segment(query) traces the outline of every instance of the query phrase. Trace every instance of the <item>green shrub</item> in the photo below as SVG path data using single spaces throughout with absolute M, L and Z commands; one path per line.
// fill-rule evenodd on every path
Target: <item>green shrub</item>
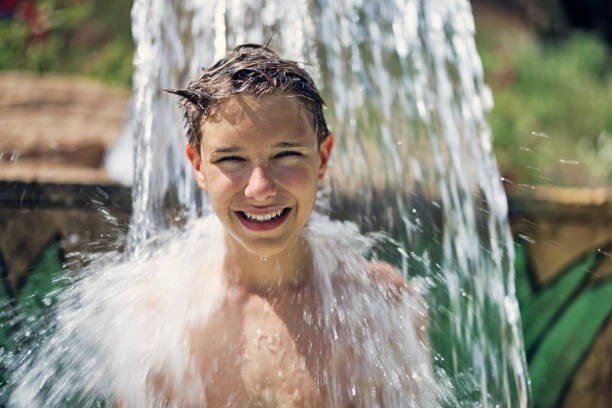
M 489 46 L 481 46 L 486 77 L 493 90 L 495 105 L 489 117 L 494 141 L 494 147 L 502 172 L 517 183 L 571 185 L 608 185 L 612 179 L 612 112 L 609 105 L 612 100 L 612 75 L 610 51 L 598 38 L 581 33 L 576 33 L 565 41 L 558 43 L 521 42 L 507 55 L 501 55 Z
M 116 0 L 55 0 L 39 0 L 36 4 L 43 16 L 44 34 L 36 36 L 33 25 L 15 19 L 10 21 L 0 21 L 0 70 L 22 70 L 43 73 L 55 72 L 87 76 L 127 87 L 131 86 L 133 50 L 130 28 L 130 12 L 131 2 Z

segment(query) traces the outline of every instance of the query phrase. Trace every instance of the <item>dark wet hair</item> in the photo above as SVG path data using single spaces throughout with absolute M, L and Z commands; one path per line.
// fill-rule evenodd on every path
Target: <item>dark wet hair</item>
M 212 116 L 219 105 L 237 95 L 252 95 L 258 97 L 272 95 L 296 96 L 309 117 L 315 131 L 319 144 L 330 134 L 322 110 L 325 104 L 309 74 L 294 61 L 284 59 L 266 46 L 255 44 L 243 44 L 236 47 L 223 58 L 204 70 L 200 78 L 192 82 L 184 89 L 167 89 L 167 91 L 182 97 L 181 105 L 185 112 L 188 142 L 197 147 L 199 152 L 202 135 L 201 129 L 202 121 Z

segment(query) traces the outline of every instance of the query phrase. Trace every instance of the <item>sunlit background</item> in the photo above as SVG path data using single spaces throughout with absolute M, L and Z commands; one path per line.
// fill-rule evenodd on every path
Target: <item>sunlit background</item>
M 608 186 L 612 180 L 612 110 L 609 105 L 612 92 L 611 33 L 612 7 L 608 1 L 511 1 L 480 0 L 472 2 L 477 29 L 476 39 L 485 70 L 485 77 L 494 94 L 495 105 L 490 115 L 495 153 L 508 189 L 520 189 L 539 184 L 581 187 Z M 105 85 L 129 90 L 131 86 L 133 46 L 130 30 L 130 2 L 118 0 L 3 0 L 0 4 L 0 71 L 26 72 L 38 75 L 56 74 L 73 78 L 89 78 Z M 17 151 L 27 155 L 18 141 L 6 140 L 3 136 L 1 147 L 4 155 Z

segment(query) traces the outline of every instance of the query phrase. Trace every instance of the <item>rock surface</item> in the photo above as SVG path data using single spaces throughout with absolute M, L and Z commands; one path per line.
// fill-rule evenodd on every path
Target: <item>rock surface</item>
M 1 73 L 0 78 L 0 92 L 3 96 L 0 102 L 0 179 L 11 180 L 70 183 L 108 183 L 112 181 L 101 167 L 105 151 L 120 133 L 128 106 L 130 90 L 109 87 L 90 80 L 51 76 L 39 76 L 21 73 Z

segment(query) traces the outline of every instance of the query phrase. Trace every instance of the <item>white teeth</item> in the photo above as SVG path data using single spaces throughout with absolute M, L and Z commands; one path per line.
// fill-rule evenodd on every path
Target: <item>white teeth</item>
M 283 209 L 282 209 L 275 212 L 269 214 L 263 215 L 258 215 L 250 214 L 246 212 L 243 212 L 247 219 L 254 221 L 262 222 L 269 221 L 276 218 L 280 216 L 283 211 Z

